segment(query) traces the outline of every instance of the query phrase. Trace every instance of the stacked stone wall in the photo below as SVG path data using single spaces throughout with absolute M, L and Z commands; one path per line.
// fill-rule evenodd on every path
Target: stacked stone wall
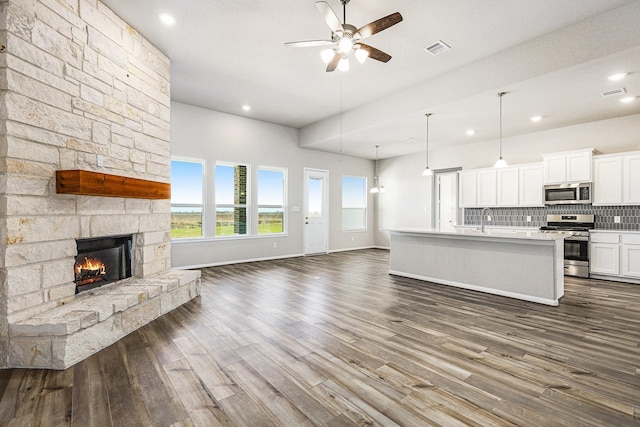
M 74 300 L 73 265 L 76 252 L 76 239 L 111 235 L 134 234 L 134 276 L 142 278 L 170 269 L 170 202 L 132 199 L 61 195 L 55 193 L 55 170 L 82 169 L 164 182 L 170 181 L 170 132 L 169 59 L 98 0 L 2 0 L 0 5 L 0 189 L 0 366 L 6 366 L 9 325 Z

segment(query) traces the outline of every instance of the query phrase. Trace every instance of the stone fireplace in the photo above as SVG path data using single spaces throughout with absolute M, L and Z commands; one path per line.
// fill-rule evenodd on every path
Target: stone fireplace
M 0 126 L 0 357 L 0 366 L 65 369 L 199 294 L 199 272 L 173 271 L 170 267 L 170 201 L 165 198 L 110 194 L 105 197 L 93 193 L 61 194 L 56 191 L 56 172 L 62 170 L 84 170 L 125 179 L 138 179 L 168 185 L 170 178 L 170 132 L 169 59 L 98 0 L 21 1 L 0 0 Z M 125 260 L 124 276 L 76 295 L 76 265 L 79 251 L 89 239 L 117 239 L 127 236 L 132 262 Z

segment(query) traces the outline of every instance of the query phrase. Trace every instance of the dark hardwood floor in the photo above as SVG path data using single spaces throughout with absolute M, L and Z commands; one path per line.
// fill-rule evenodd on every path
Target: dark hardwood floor
M 567 278 L 566 294 L 557 308 L 387 275 L 388 251 L 366 250 L 328 255 L 203 269 L 202 297 L 170 313 L 66 371 L 26 370 L 0 370 L 0 425 L 147 426 L 341 426 L 345 425 L 462 426 L 520 425 L 527 426 L 621 426 L 640 424 L 640 285 Z

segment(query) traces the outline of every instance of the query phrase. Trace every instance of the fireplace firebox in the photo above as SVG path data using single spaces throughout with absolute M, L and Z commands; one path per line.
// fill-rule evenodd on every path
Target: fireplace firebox
M 76 290 L 76 294 L 120 280 L 131 277 L 132 265 L 132 235 L 126 236 L 116 236 L 77 240 L 78 256 L 77 254 L 74 267 Z

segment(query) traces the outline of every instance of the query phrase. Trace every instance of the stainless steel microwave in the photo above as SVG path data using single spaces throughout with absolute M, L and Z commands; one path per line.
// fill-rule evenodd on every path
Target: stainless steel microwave
M 568 183 L 564 184 L 544 185 L 544 196 L 546 205 L 577 204 L 588 204 L 592 203 L 592 183 Z

